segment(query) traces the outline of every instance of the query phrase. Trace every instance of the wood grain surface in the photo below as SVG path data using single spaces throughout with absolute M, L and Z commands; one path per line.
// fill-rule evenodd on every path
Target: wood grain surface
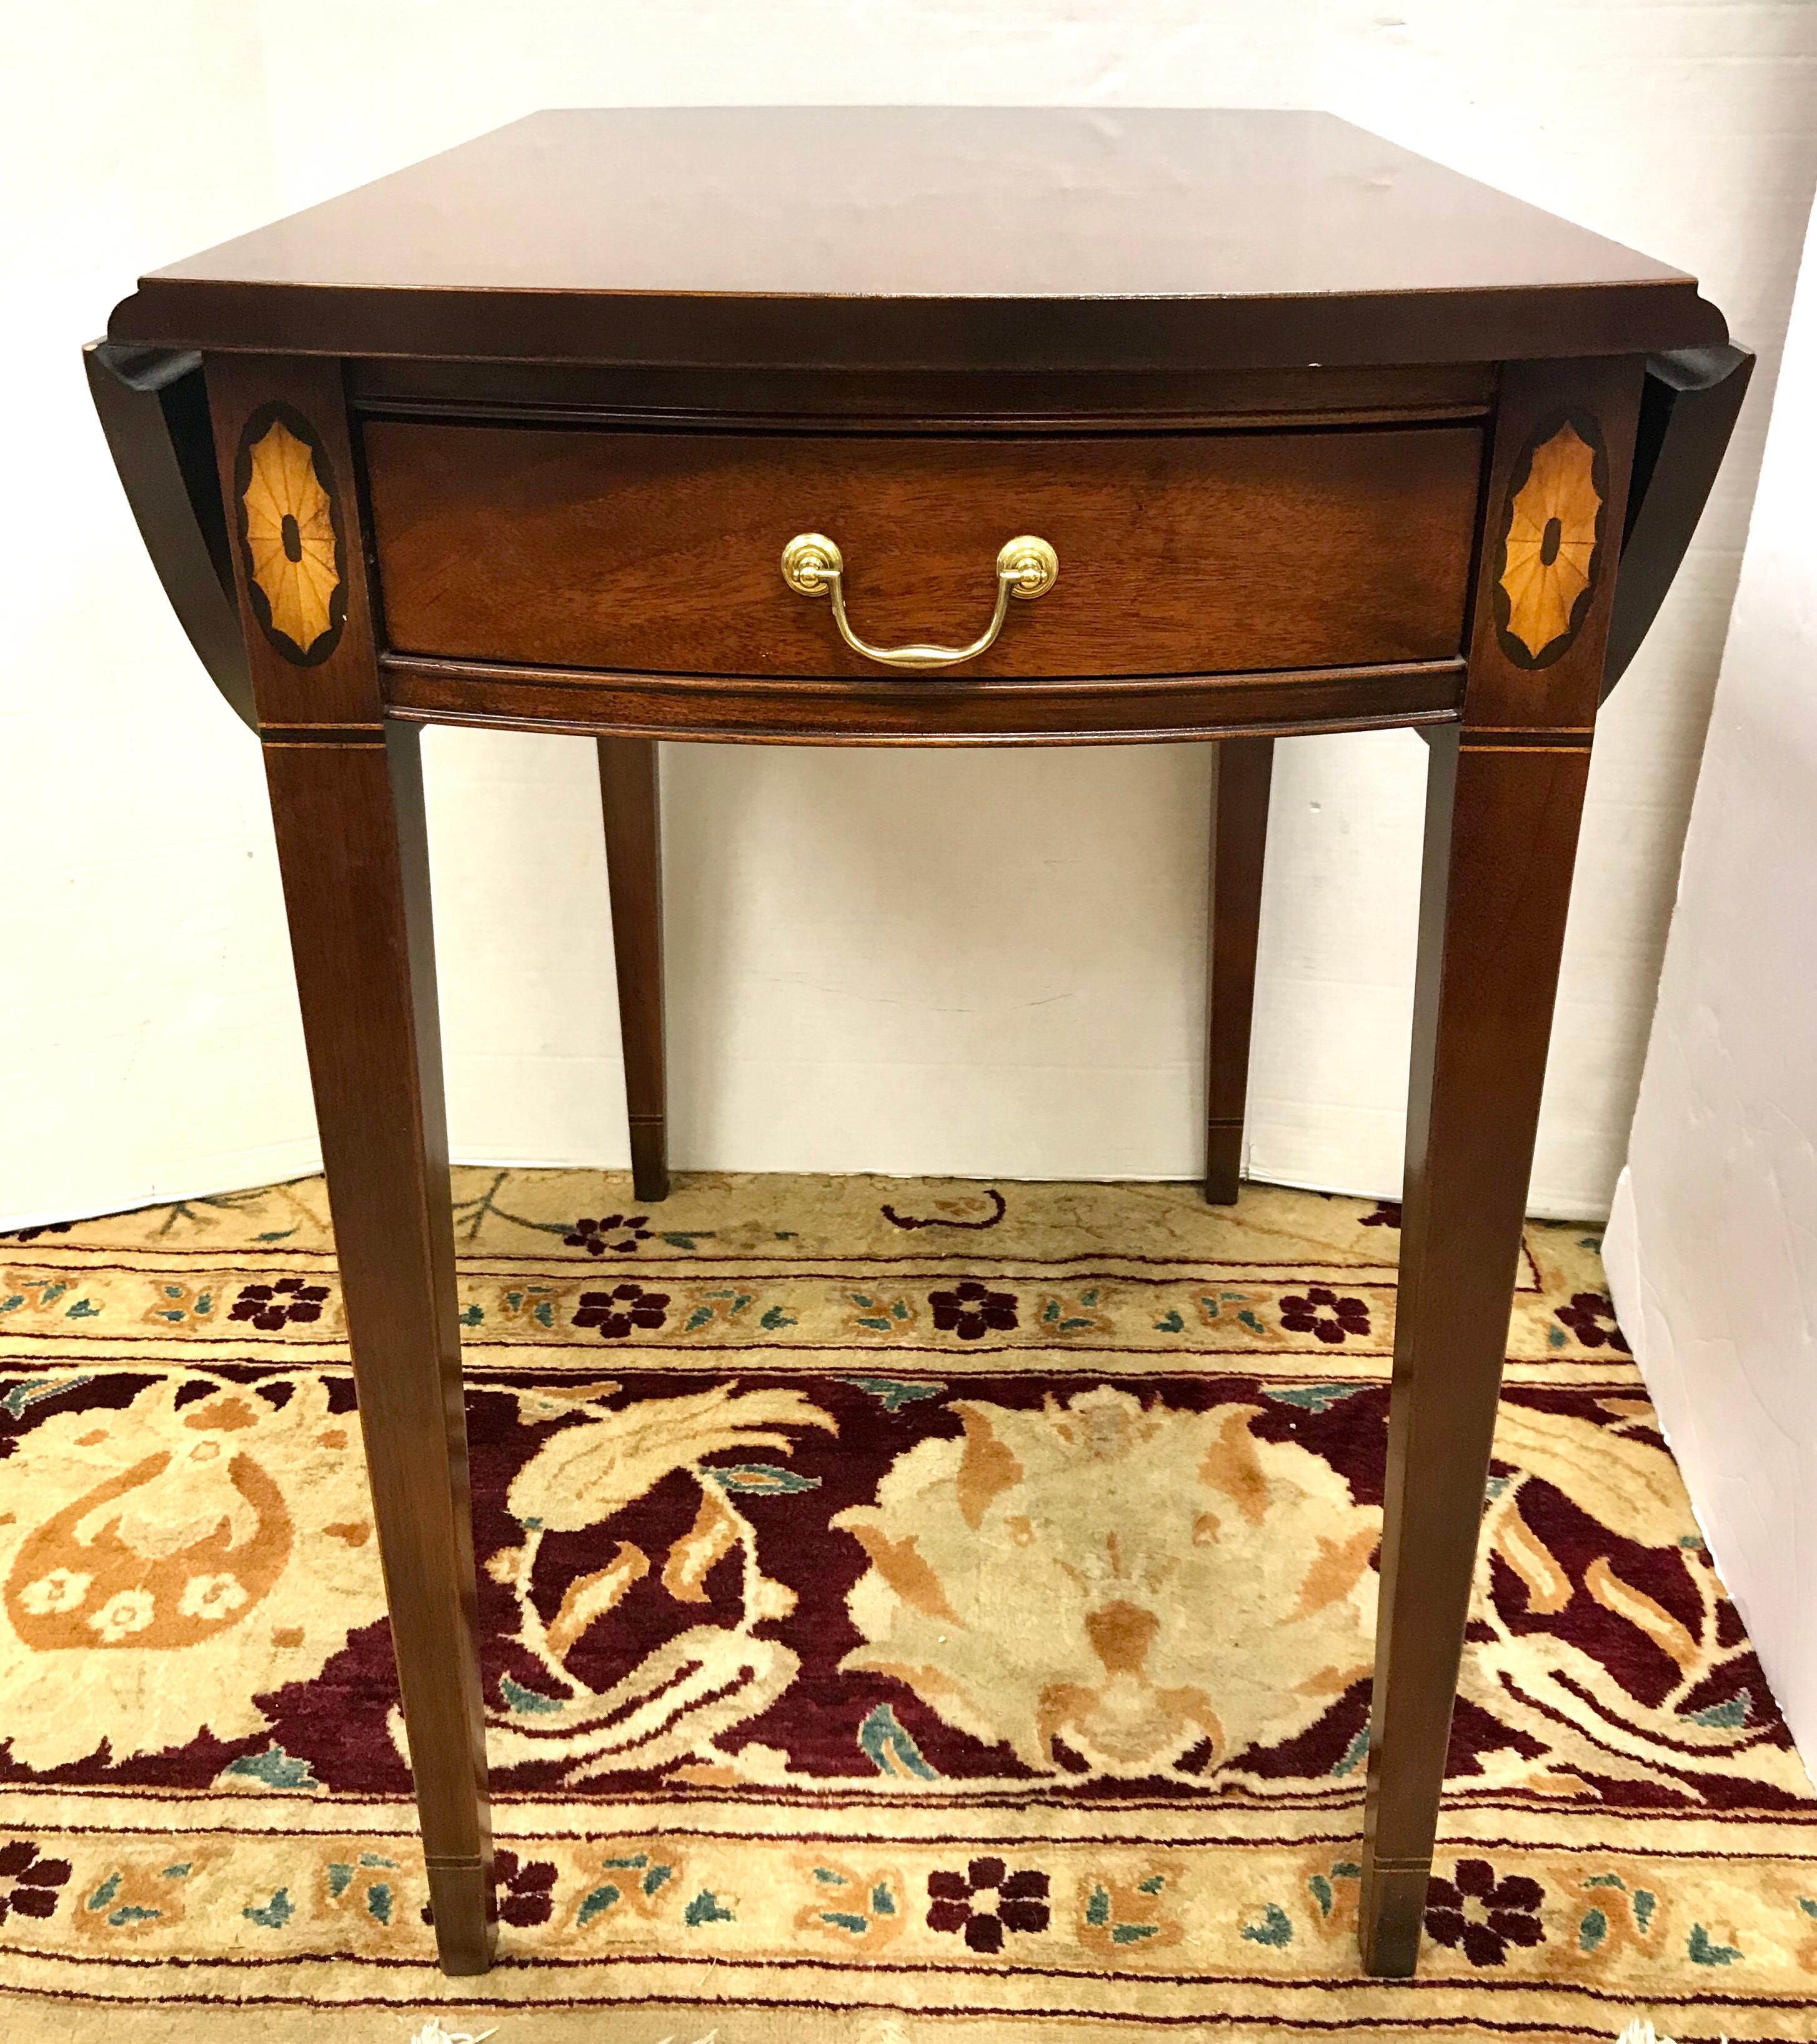
M 795 107 L 546 111 L 152 275 L 113 317 L 110 339 L 336 354 L 621 363 L 1227 367 L 1480 361 L 1720 344 L 1727 328 L 1684 274 L 1321 113 L 1212 110 Z
M 1460 651 L 1481 462 L 1481 435 L 1472 427 L 1043 439 L 611 432 L 376 421 L 363 433 L 386 642 L 405 653 L 631 672 L 829 677 L 880 672 L 839 642 L 826 602 L 791 592 L 778 572 L 782 546 L 799 531 L 826 532 L 844 550 L 847 601 L 856 629 L 878 643 L 970 638 L 991 613 L 997 550 L 1016 533 L 1038 533 L 1059 551 L 1058 585 L 1035 603 L 1014 605 L 997 645 L 962 670 L 966 676 L 1137 676 L 1445 659 Z

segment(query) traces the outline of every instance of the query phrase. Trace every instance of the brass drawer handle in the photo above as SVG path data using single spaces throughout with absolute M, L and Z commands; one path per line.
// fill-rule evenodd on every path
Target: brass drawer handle
M 893 667 L 922 670 L 947 667 L 968 661 L 982 654 L 995 642 L 1005 621 L 1009 597 L 1033 601 L 1053 586 L 1059 571 L 1055 549 L 1039 536 L 1021 536 L 1007 541 L 996 559 L 997 593 L 994 612 L 985 631 L 971 644 L 958 647 L 919 644 L 886 649 L 867 643 L 851 628 L 846 610 L 843 584 L 843 556 L 834 540 L 811 532 L 792 538 L 782 555 L 782 571 L 789 588 L 806 597 L 830 595 L 834 620 L 844 644 L 863 657 Z

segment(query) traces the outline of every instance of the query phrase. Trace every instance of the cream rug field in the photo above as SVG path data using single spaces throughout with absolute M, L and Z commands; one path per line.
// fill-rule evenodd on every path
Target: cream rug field
M 1422 1972 L 1402 1985 L 1358 1977 L 1354 1916 L 1399 1213 L 1390 1205 L 1250 1187 L 1235 1211 L 1205 1208 L 1192 1188 L 697 1175 L 646 1210 L 610 1175 L 462 1170 L 455 1186 L 501 1890 L 502 1961 L 476 1998 L 434 1970 L 324 1190 L 317 1180 L 0 1239 L 0 2034 L 7 2038 L 402 2038 L 430 2012 L 509 2044 L 820 2040 L 1102 2038 L 1124 2027 L 1246 2036 L 1608 2037 L 1636 2009 L 1679 2039 L 1817 2037 L 1817 1804 L 1693 1520 L 1605 1296 L 1592 1232 L 1529 1227 Z

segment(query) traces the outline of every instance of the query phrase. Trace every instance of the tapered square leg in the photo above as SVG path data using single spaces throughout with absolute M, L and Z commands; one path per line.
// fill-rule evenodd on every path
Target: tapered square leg
M 669 1191 L 666 1137 L 659 800 L 656 743 L 651 740 L 601 737 L 597 744 L 635 1193 L 640 1201 L 661 1201 Z
M 205 372 L 224 498 L 238 528 L 233 558 L 242 632 L 257 708 L 373 1504 L 441 1966 L 454 1975 L 485 1972 L 494 1945 L 493 1873 L 450 1193 L 418 732 L 385 717 L 363 561 L 367 559 L 341 364 L 331 359 L 235 353 L 209 358 Z
M 1225 740 L 1215 747 L 1208 993 L 1207 1155 L 1204 1197 L 1211 1204 L 1235 1204 L 1241 1175 L 1260 909 L 1273 745 L 1272 738 Z
M 1412 1080 L 1360 1917 L 1365 1965 L 1374 1974 L 1409 1975 L 1417 1957 L 1487 1477 L 1587 764 L 1588 747 L 1475 743 L 1452 728 L 1431 740 Z
M 451 1220 L 418 747 L 412 727 L 352 738 L 267 738 L 266 761 L 376 1523 L 443 1970 L 455 1975 L 485 1972 L 493 1954 L 492 1866 Z
M 1614 359 L 1509 366 L 1499 390 L 1461 724 L 1428 729 L 1428 778 L 1394 1354 L 1359 1919 L 1364 1963 L 1376 1975 L 1411 1975 L 1416 1964 L 1477 1548 L 1552 1016 L 1600 686 L 1639 392 L 1639 363 Z

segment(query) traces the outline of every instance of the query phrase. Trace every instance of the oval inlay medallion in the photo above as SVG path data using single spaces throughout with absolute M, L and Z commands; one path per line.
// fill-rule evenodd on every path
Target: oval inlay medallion
M 317 665 L 332 654 L 345 619 L 346 594 L 344 551 L 331 471 L 318 437 L 306 420 L 289 406 L 275 403 L 259 408 L 240 438 L 236 478 L 245 572 L 252 605 L 269 641 L 284 658 L 295 664 Z
M 1494 597 L 1499 638 L 1504 651 L 1514 664 L 1529 670 L 1548 666 L 1563 655 L 1574 640 L 1590 608 L 1600 561 L 1607 497 L 1606 467 L 1600 435 L 1593 421 L 1581 414 L 1551 420 L 1533 436 L 1515 468 L 1505 515 Z

